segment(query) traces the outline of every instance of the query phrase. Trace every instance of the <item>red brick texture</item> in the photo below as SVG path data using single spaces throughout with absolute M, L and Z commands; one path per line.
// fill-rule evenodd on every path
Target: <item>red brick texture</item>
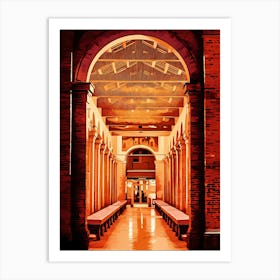
M 198 83 L 188 85 L 189 103 L 190 134 L 190 172 L 189 201 L 189 208 L 190 222 L 187 239 L 188 248 L 192 250 L 203 249 L 203 235 L 205 226 L 204 207 L 204 102 L 203 89 L 201 85 Z
M 208 31 L 203 33 L 203 41 L 204 57 L 205 61 L 204 66 L 205 71 L 204 92 L 205 133 L 204 143 L 205 147 L 204 153 L 205 159 L 205 183 L 205 228 L 204 249 L 219 249 L 219 234 L 218 234 L 220 227 L 220 35 L 218 31 Z M 211 234 L 206 233 L 211 231 Z
M 72 110 L 73 114 L 72 119 L 72 157 L 71 164 L 72 162 L 71 195 L 71 202 L 72 206 L 71 210 L 72 232 L 72 249 L 87 250 L 88 248 L 88 234 L 86 224 L 86 143 L 86 120 L 87 122 L 86 109 L 87 95 L 92 93 L 90 83 L 74 83 L 72 89 Z
M 60 60 L 60 245 L 61 249 L 71 249 L 72 240 L 71 219 L 71 187 L 70 164 L 70 89 L 71 91 L 70 74 L 71 52 L 73 49 L 73 45 L 74 31 L 65 31 L 61 32 L 60 43 L 61 47 Z

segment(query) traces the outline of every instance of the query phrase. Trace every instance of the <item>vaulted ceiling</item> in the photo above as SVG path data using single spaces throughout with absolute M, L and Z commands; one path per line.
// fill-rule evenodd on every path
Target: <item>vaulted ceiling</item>
M 179 116 L 180 110 L 184 105 L 185 91 L 186 91 L 185 84 L 189 81 L 187 72 L 176 52 L 172 47 L 161 42 L 160 43 L 150 38 L 144 39 L 127 40 L 119 42 L 105 50 L 95 64 L 90 77 L 90 81 L 95 85 L 95 94 L 97 97 L 97 107 L 100 108 L 103 119 L 112 135 L 131 136 L 152 136 L 169 135 Z

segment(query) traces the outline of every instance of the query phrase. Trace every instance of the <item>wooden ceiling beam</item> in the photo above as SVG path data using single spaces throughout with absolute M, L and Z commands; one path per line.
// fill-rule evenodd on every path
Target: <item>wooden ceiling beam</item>
M 149 49 L 151 50 L 145 49 L 146 53 L 142 53 L 144 52 L 138 48 L 133 47 L 135 46 L 131 46 L 118 52 L 107 52 L 102 55 L 99 60 L 107 61 L 110 60 L 119 60 L 117 59 L 126 60 L 138 60 L 136 61 L 145 60 L 160 60 L 165 61 L 169 60 L 178 61 L 179 59 L 172 52 L 170 53 L 161 53 L 154 49 Z
M 132 104 L 131 105 L 118 103 L 119 104 L 111 104 L 99 106 L 97 107 L 102 108 L 102 112 L 105 110 L 109 109 L 110 110 L 124 110 L 129 111 L 133 110 L 137 111 L 142 110 L 145 114 L 153 111 L 164 110 L 175 109 L 179 108 L 183 108 L 183 106 L 171 105 L 168 106 L 164 105 L 151 106 L 147 107 L 147 105 L 143 104 L 137 104 L 137 106 L 136 106 Z
M 176 70 L 176 73 L 167 72 L 168 69 L 166 67 L 166 74 L 163 67 L 162 69 L 157 67 L 154 69 L 158 70 L 155 74 L 153 68 L 151 68 L 151 65 L 147 65 L 142 63 L 138 63 L 131 68 L 127 68 L 126 64 L 122 67 L 123 71 L 122 71 L 118 67 L 118 71 L 117 71 L 115 62 L 112 62 L 111 66 L 113 70 L 108 72 L 101 75 L 95 72 L 91 73 L 90 80 L 95 81 L 101 81 L 108 82 L 112 81 L 116 82 L 129 81 L 172 81 L 176 83 L 178 81 L 186 81 L 187 77 L 183 72 L 179 76 Z M 143 76 L 144 70 L 150 75 Z M 169 65 L 168 63 L 164 65 Z M 113 68 L 115 64 L 115 69 Z M 134 75 L 131 74 L 134 73 Z
M 175 125 L 175 118 L 173 117 L 165 118 L 167 117 L 155 117 L 155 115 L 152 119 L 148 118 L 144 120 L 142 119 L 144 118 L 130 118 L 122 116 L 118 117 L 114 117 L 112 118 L 106 117 L 106 125 L 110 126 L 113 125 L 123 125 L 136 124 L 134 125 L 141 124 L 148 125 L 153 124 L 158 125 L 156 124 L 163 125 Z
M 112 127 L 116 127 L 116 126 L 120 127 L 120 126 L 124 127 L 131 126 L 137 126 L 141 125 L 146 127 L 147 126 L 156 126 L 155 129 L 158 128 L 166 126 L 170 127 L 176 123 L 169 122 L 165 122 L 167 123 L 161 122 L 155 122 L 152 120 L 151 119 L 149 123 L 144 122 L 140 120 L 137 121 L 129 122 L 118 122 L 109 124 L 108 125 L 106 120 L 106 125 L 111 128 Z
M 169 102 L 169 101 L 164 99 L 158 100 L 147 101 L 147 98 L 137 99 L 132 99 L 133 102 L 127 99 L 117 99 L 108 98 L 104 99 L 98 99 L 97 102 L 97 107 L 101 107 L 103 109 L 109 108 L 116 109 L 136 110 L 139 109 L 151 110 L 156 109 L 162 109 L 177 108 L 184 107 L 184 100 L 182 99 L 177 100 L 173 99 Z
M 156 61 L 165 62 L 174 62 L 179 63 L 181 64 L 180 60 L 176 59 L 166 59 L 150 58 L 145 57 L 147 58 L 140 57 L 142 58 L 131 58 L 127 59 L 121 58 L 111 58 L 99 59 L 97 63 L 100 62 L 106 62 L 110 63 L 115 62 L 152 62 Z
M 116 126 L 121 125 L 119 126 L 134 125 L 141 125 L 141 124 L 146 126 L 147 125 L 157 125 L 161 126 L 165 125 L 172 126 L 176 124 L 175 119 L 171 120 L 167 122 L 162 122 L 164 121 L 158 122 L 154 121 L 155 118 L 150 118 L 144 121 L 139 119 L 131 120 L 132 121 L 126 120 L 121 120 L 117 122 L 108 121 L 106 120 L 106 125 L 109 126 Z M 107 119 L 109 117 L 104 117 Z
M 161 136 L 168 136 L 170 135 L 170 131 L 132 131 L 134 132 L 128 131 L 112 131 L 114 132 L 110 132 L 112 136 L 117 136 L 134 137 L 141 137 L 152 136 L 156 137 Z
M 163 110 L 158 108 L 157 110 L 152 110 L 148 113 L 145 109 L 139 110 L 133 110 L 135 111 L 129 110 L 121 110 L 115 109 L 117 110 L 111 109 L 102 109 L 102 116 L 105 117 L 117 117 L 121 116 L 130 117 L 138 117 L 136 118 L 142 117 L 142 116 L 147 118 L 158 117 L 178 117 L 179 115 L 179 109 L 175 108 L 167 110 Z
M 134 95 L 132 92 L 131 94 L 127 93 L 124 92 L 122 95 L 118 94 L 101 94 L 97 93 L 98 95 L 93 96 L 97 98 L 97 99 L 108 98 L 114 98 L 118 99 L 127 98 L 131 99 L 131 98 L 135 99 L 140 98 L 167 98 L 182 99 L 186 97 L 185 95 L 180 94 L 175 94 L 169 93 L 165 95 L 154 95 L 148 94 Z
M 136 128 L 138 127 L 132 128 L 118 128 L 116 127 L 113 129 L 110 128 L 109 130 L 110 132 L 125 131 L 129 132 L 130 130 L 131 132 L 138 131 L 170 131 L 173 129 L 169 126 L 165 127 L 167 128 L 160 127 L 162 128 Z
M 136 79 L 120 79 L 116 77 L 114 80 L 112 76 L 111 79 L 101 79 L 102 76 L 101 76 L 97 78 L 99 79 L 90 79 L 90 82 L 94 84 L 97 83 L 115 83 L 119 82 L 128 83 L 139 83 L 143 84 L 147 83 L 174 83 L 172 84 L 179 83 L 183 85 L 183 84 L 188 83 L 187 79 L 184 79 L 176 77 L 176 79 L 171 78 L 171 80 L 155 79 L 138 80 Z

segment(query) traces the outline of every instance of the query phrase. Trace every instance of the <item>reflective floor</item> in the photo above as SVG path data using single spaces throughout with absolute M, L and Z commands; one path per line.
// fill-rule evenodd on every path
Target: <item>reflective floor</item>
M 187 250 L 185 241 L 180 241 L 175 235 L 160 215 L 156 212 L 154 208 L 142 207 L 146 205 L 139 204 L 134 207 L 127 206 L 126 210 L 119 217 L 111 227 L 104 234 L 99 241 L 90 239 L 89 250 Z

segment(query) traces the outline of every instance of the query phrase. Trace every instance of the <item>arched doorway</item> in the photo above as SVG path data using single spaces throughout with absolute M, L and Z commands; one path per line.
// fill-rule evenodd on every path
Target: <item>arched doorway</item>
M 143 148 L 136 148 L 129 152 L 127 156 L 126 175 L 127 180 L 126 185 L 126 196 L 131 206 L 135 203 L 146 204 L 151 205 L 151 199 L 155 197 L 156 193 L 155 174 L 155 157 L 153 153 L 147 149 Z

